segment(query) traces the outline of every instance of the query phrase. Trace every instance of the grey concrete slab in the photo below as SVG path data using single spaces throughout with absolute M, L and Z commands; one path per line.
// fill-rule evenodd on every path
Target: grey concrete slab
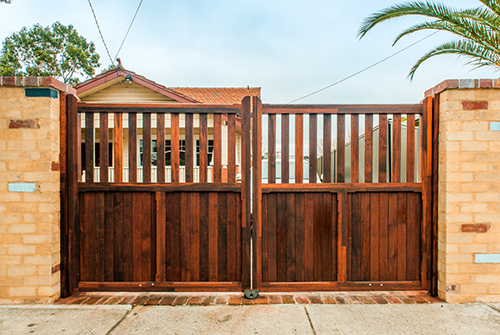
M 496 335 L 500 334 L 500 313 L 489 306 L 481 304 L 416 304 L 412 305 L 308 305 L 306 308 L 309 314 L 316 334 L 390 334 L 461 334 L 468 335 L 472 334 L 483 335 L 492 334 Z
M 5 305 L 0 307 L 0 335 L 22 335 L 39 334 L 43 335 L 62 334 L 68 335 L 79 334 L 105 334 L 117 323 L 118 323 L 132 306 L 68 306 L 46 305 L 21 305 L 19 306 Z
M 217 306 L 178 306 L 136 307 L 111 334 L 181 334 L 185 335 L 194 334 L 208 334 L 212 335 L 223 334 L 271 334 L 275 335 L 286 334 L 313 334 L 307 315 L 302 305 L 264 305 L 242 306 Z

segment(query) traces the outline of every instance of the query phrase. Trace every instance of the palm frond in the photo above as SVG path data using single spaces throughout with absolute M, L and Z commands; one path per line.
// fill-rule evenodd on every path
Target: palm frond
M 464 41 L 460 40 L 458 41 L 453 41 L 445 43 L 435 48 L 427 53 L 418 60 L 412 68 L 408 76 L 413 79 L 416 71 L 422 63 L 433 57 L 448 54 L 457 54 L 459 57 L 464 56 L 470 58 L 468 63 L 471 64 L 477 68 L 487 66 L 500 67 L 500 56 L 498 53 L 492 52 L 483 46 L 479 44 L 469 41 Z

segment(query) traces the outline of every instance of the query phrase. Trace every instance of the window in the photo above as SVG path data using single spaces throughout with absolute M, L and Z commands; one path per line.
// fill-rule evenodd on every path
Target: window
M 185 155 L 186 149 L 185 145 L 185 140 L 179 140 L 179 160 L 180 166 L 185 166 Z M 165 162 L 166 166 L 171 166 L 171 140 L 165 140 Z M 152 140 L 152 147 L 151 145 L 152 150 L 151 161 L 153 166 L 157 166 L 158 155 L 158 151 L 157 140 Z M 140 140 L 140 166 L 143 166 L 143 140 Z
M 208 140 L 208 158 L 207 162 L 209 166 L 210 165 L 212 158 L 213 151 L 214 147 L 214 141 L 212 140 Z M 198 139 L 196 142 L 196 166 L 199 166 L 200 164 L 200 142 Z
M 100 143 L 94 143 L 94 166 L 99 168 L 100 164 Z M 113 143 L 108 143 L 108 159 L 109 165 L 111 168 L 114 164 L 113 157 Z M 81 159 L 82 169 L 85 170 L 86 163 L 85 150 L 85 143 L 81 143 Z

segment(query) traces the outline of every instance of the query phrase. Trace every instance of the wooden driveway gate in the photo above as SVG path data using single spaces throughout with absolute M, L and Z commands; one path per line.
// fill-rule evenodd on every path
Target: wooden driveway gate
M 328 106 L 262 105 L 257 97 L 246 97 L 240 105 L 108 104 L 83 103 L 68 95 L 67 102 L 67 119 L 64 123 L 62 138 L 67 144 L 67 155 L 63 156 L 62 211 L 62 279 L 63 295 L 81 291 L 173 291 L 192 290 L 215 291 L 240 291 L 251 286 L 263 291 L 336 290 L 431 290 L 435 274 L 433 227 L 432 99 L 426 100 L 423 105 Z M 263 124 L 267 127 L 266 151 L 262 149 Z M 276 123 L 281 121 L 281 132 L 276 132 Z

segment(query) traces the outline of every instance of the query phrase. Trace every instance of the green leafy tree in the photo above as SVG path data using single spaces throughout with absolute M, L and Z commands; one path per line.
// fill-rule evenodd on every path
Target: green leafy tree
M 51 27 L 43 27 L 37 24 L 30 29 L 24 27 L 18 32 L 5 39 L 0 55 L 0 75 L 9 76 L 51 76 L 61 80 L 67 84 L 73 85 L 79 82 L 79 78 L 92 76 L 100 65 L 99 56 L 96 52 L 94 42 L 89 42 L 75 30 L 72 25 L 65 26 L 56 21 Z
M 439 45 L 425 54 L 418 60 L 409 73 L 409 77 L 413 78 L 416 71 L 423 62 L 435 56 L 449 54 L 463 56 L 469 59 L 469 63 L 477 68 L 487 66 L 500 67 L 500 0 L 478 0 L 484 5 L 477 8 L 460 10 L 441 4 L 430 2 L 414 1 L 392 6 L 373 14 L 365 19 L 359 31 L 360 38 L 364 37 L 373 27 L 382 22 L 406 16 L 421 16 L 431 19 L 422 23 L 416 24 L 403 31 L 395 38 L 394 45 L 403 37 L 412 33 L 425 30 L 447 31 L 461 38 Z
M 0 4 L 2 2 L 9 4 L 11 3 L 11 0 L 0 0 Z

